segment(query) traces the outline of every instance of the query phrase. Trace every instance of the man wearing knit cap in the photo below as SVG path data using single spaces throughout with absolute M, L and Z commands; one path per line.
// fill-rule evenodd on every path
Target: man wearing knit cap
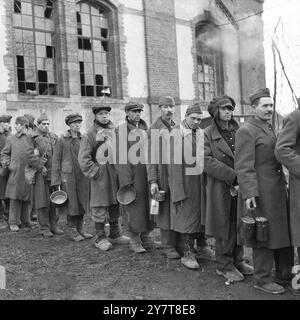
M 111 106 L 100 105 L 92 108 L 95 117 L 93 126 L 87 132 L 83 137 L 80 146 L 78 157 L 79 164 L 84 175 L 90 179 L 90 205 L 92 218 L 95 224 L 96 234 L 95 246 L 100 250 L 107 251 L 113 247 L 112 243 L 119 244 L 128 244 L 130 239 L 121 234 L 121 229 L 119 223 L 119 219 L 120 213 L 117 199 L 118 183 L 117 174 L 114 165 L 110 160 L 111 141 L 114 134 L 115 129 L 113 124 L 110 120 L 110 116 Z M 110 233 L 107 237 L 105 230 L 105 223 L 107 219 L 110 225 Z M 105 156 L 108 152 L 108 157 Z
M 162 160 L 166 153 L 166 150 L 163 150 L 163 143 L 159 144 L 159 150 L 151 151 L 151 139 L 154 132 L 159 131 L 159 132 L 166 131 L 171 132 L 175 126 L 173 119 L 175 111 L 175 100 L 170 96 L 165 96 L 160 98 L 158 106 L 159 107 L 161 116 L 151 125 L 148 131 L 149 142 L 148 143 L 149 150 L 148 154 L 149 158 L 153 152 L 160 153 L 154 157 L 160 159 L 159 163 L 151 163 L 151 159 L 147 168 L 148 178 L 150 185 L 150 191 L 153 198 L 159 190 L 165 191 L 165 200 L 159 204 L 159 214 L 155 216 L 156 225 L 160 228 L 162 246 L 164 249 L 164 253 L 168 259 L 176 259 L 180 258 L 180 254 L 177 252 L 178 242 L 178 233 L 172 230 L 172 225 L 176 212 L 176 206 L 182 202 L 186 197 L 183 187 L 183 184 L 176 181 L 179 176 L 180 170 L 176 171 L 170 164 L 164 164 Z M 174 159 L 174 154 L 170 154 L 170 160 Z
M 143 105 L 132 101 L 125 104 L 125 111 L 126 115 L 125 122 L 118 127 L 117 136 L 127 137 L 124 142 L 128 147 L 124 149 L 124 153 L 127 153 L 127 164 L 121 164 L 119 163 L 115 166 L 118 174 L 119 182 L 119 191 L 120 193 L 129 186 L 135 189 L 137 200 L 129 204 L 123 206 L 125 215 L 125 219 L 130 238 L 130 248 L 133 252 L 138 253 L 146 252 L 146 249 L 154 248 L 155 244 L 149 233 L 153 229 L 153 225 L 150 220 L 149 211 L 149 188 L 147 178 L 147 174 L 145 162 L 143 161 L 132 164 L 128 152 L 131 147 L 137 143 L 137 141 L 132 141 L 129 137 L 130 133 L 133 133 L 145 138 L 146 137 L 147 125 L 145 121 L 140 117 L 143 110 Z M 120 148 L 117 149 L 119 152 Z
M 28 164 L 33 168 L 37 170 L 35 177 L 35 183 L 33 188 L 34 198 L 34 206 L 37 211 L 38 220 L 41 234 L 45 237 L 51 237 L 54 235 L 60 235 L 64 233 L 58 226 L 58 216 L 55 208 L 50 201 L 51 187 L 51 174 L 53 151 L 58 138 L 56 134 L 49 132 L 50 121 L 48 117 L 44 112 L 37 118 L 37 129 L 32 138 L 32 143 L 27 153 L 28 155 Z M 36 151 L 38 151 L 38 155 L 36 155 Z
M 239 186 L 240 206 L 238 212 L 244 215 L 251 215 L 255 218 L 259 219 L 256 225 L 256 231 L 262 218 L 267 220 L 268 233 L 262 238 L 258 236 L 258 230 L 255 238 L 245 244 L 252 247 L 253 255 L 254 274 L 253 278 L 254 282 L 254 288 L 273 294 L 278 294 L 282 293 L 286 290 L 278 283 L 289 282 L 291 279 L 291 271 L 293 264 L 293 248 L 290 247 L 289 226 L 289 222 L 287 208 L 287 194 L 285 178 L 281 165 L 275 157 L 274 152 L 276 141 L 276 136 L 271 125 L 273 110 L 273 100 L 271 97 L 269 89 L 265 88 L 258 91 L 250 97 L 250 102 L 253 110 L 254 116 L 250 118 L 248 122 L 237 131 L 236 138 L 236 146 L 235 167 L 237 174 Z M 272 269 L 275 260 L 275 281 L 272 277 Z
M 29 145 L 26 133 L 28 122 L 27 118 L 23 117 L 16 117 L 15 126 L 16 133 L 8 137 L 4 147 L 1 152 L 1 163 L 3 167 L 7 167 L 9 170 L 9 176 L 5 196 L 10 199 L 9 218 L 9 224 L 10 230 L 14 232 L 19 231 L 19 227 L 24 227 L 31 228 L 32 226 L 30 221 L 29 212 L 30 188 L 25 179 L 25 175 L 26 153 Z
M 3 229 L 7 227 L 7 224 L 5 220 L 8 220 L 8 216 L 9 200 L 5 196 L 7 182 L 8 176 L 8 170 L 0 166 L 1 175 L 0 176 L 0 202 L 1 200 L 0 207 L 0 229 Z M 11 135 L 10 124 L 10 123 L 12 116 L 10 115 L 1 115 L 0 118 L 0 152 L 1 152 L 4 146 L 8 136 Z
M 182 162 L 182 171 L 184 188 L 187 198 L 183 200 L 181 205 L 174 216 L 171 215 L 171 229 L 178 233 L 178 249 L 182 256 L 181 259 L 182 264 L 188 268 L 193 269 L 198 269 L 199 267 L 195 254 L 194 244 L 196 237 L 200 238 L 199 234 L 202 235 L 201 239 L 202 241 L 199 245 L 199 253 L 202 253 L 202 258 L 206 258 L 213 259 L 213 254 L 212 250 L 208 248 L 203 234 L 201 234 L 202 230 L 201 221 L 201 206 L 202 202 L 201 197 L 202 190 L 201 185 L 202 176 L 200 170 L 197 170 L 191 174 L 191 169 L 196 169 L 196 162 L 192 164 L 187 164 L 186 161 L 187 152 L 196 159 L 196 153 L 197 143 L 200 143 L 199 136 L 204 133 L 200 127 L 202 116 L 202 111 L 198 102 L 189 106 L 186 111 L 185 118 L 180 124 L 183 136 L 183 150 L 184 150 Z
M 67 209 L 67 213 L 68 235 L 72 241 L 79 241 L 93 237 L 93 235 L 86 233 L 83 228 L 84 220 L 84 215 L 87 211 L 88 206 L 89 186 L 89 180 L 83 175 L 78 162 L 78 155 L 80 143 L 82 136 L 80 131 L 82 120 L 82 116 L 77 113 L 66 116 L 65 121 L 66 125 L 70 127 L 65 133 L 60 136 L 55 146 L 53 155 L 52 168 L 51 185 L 57 189 L 61 186 L 68 196 L 68 200 L 66 205 Z

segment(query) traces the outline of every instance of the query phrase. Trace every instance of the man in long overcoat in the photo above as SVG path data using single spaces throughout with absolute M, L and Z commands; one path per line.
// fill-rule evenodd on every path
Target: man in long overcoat
M 250 101 L 255 115 L 249 119 L 249 121 L 238 130 L 236 136 L 236 146 L 235 167 L 237 174 L 241 199 L 239 212 L 248 215 L 255 209 L 252 215 L 255 217 L 263 217 L 268 220 L 269 228 L 269 233 L 268 240 L 263 242 L 255 239 L 249 243 L 253 249 L 254 283 L 255 288 L 269 293 L 276 294 L 282 293 L 285 291 L 283 287 L 275 282 L 291 279 L 291 269 L 293 265 L 293 250 L 290 246 L 290 242 L 287 205 L 287 194 L 285 177 L 282 170 L 282 166 L 275 157 L 274 152 L 276 141 L 276 137 L 270 122 L 272 118 L 273 110 L 273 102 L 268 88 L 260 90 L 250 97 Z M 275 259 L 275 274 L 277 279 L 272 279 L 272 268 Z
M 8 137 L 4 147 L 1 152 L 1 162 L 3 167 L 8 167 L 9 171 L 9 176 L 5 196 L 10 199 L 9 218 L 9 222 L 10 230 L 14 232 L 19 231 L 19 226 L 31 228 L 29 213 L 30 189 L 29 185 L 25 182 L 25 176 L 26 154 L 28 146 L 28 139 L 26 133 L 28 121 L 25 117 L 17 117 L 15 123 L 16 133 Z
M 178 242 L 178 233 L 172 230 L 172 217 L 174 217 L 173 213 L 176 212 L 176 206 L 180 204 L 186 197 L 184 190 L 182 172 L 179 170 L 173 170 L 174 166 L 171 166 L 167 159 L 163 160 L 166 156 L 167 150 L 163 149 L 163 138 L 162 136 L 158 145 L 154 144 L 152 145 L 151 141 L 157 133 L 166 132 L 171 133 L 175 125 L 173 118 L 175 111 L 175 102 L 173 98 L 169 96 L 165 96 L 160 98 L 159 105 L 161 116 L 149 127 L 148 134 L 149 140 L 148 145 L 149 153 L 148 151 L 149 163 L 147 167 L 148 179 L 152 196 L 154 196 L 159 189 L 165 191 L 165 201 L 160 202 L 159 211 L 159 215 L 155 216 L 156 225 L 160 228 L 161 240 L 162 245 L 164 248 L 164 253 L 168 259 L 175 259 L 180 258 L 180 254 L 177 252 Z M 153 163 L 151 158 L 152 154 L 157 159 L 156 163 Z M 174 155 L 170 154 L 169 157 L 170 160 L 174 159 Z M 181 164 L 176 168 L 182 169 Z M 177 178 L 181 180 L 179 184 Z
M 34 205 L 37 212 L 38 220 L 40 228 L 40 233 L 45 237 L 51 237 L 54 235 L 60 235 L 64 233 L 58 226 L 58 215 L 54 206 L 50 201 L 50 195 L 52 190 L 51 185 L 51 175 L 53 151 L 58 138 L 56 134 L 49 131 L 50 121 L 48 117 L 45 113 L 42 113 L 37 120 L 37 130 L 33 135 L 31 140 L 32 142 L 27 153 L 28 163 L 32 168 L 36 169 L 35 182 L 33 189 Z M 36 150 L 38 151 L 38 155 L 36 155 Z
M 289 190 L 290 212 L 291 241 L 292 245 L 298 248 L 298 255 L 300 258 L 300 199 L 299 195 L 300 185 L 300 98 L 298 101 L 299 107 L 287 116 L 283 121 L 283 126 L 279 133 L 277 140 L 275 151 L 275 156 L 289 171 Z
M 8 174 L 8 170 L 5 169 L 1 167 L 0 169 L 2 174 L 0 176 L 0 225 L 0 229 L 6 228 L 7 224 L 5 220 L 8 220 L 9 199 L 5 198 L 5 193 L 7 184 Z M 10 123 L 12 116 L 10 115 L 1 115 L 0 118 L 0 152 L 1 152 L 4 146 L 8 136 L 11 134 L 10 129 Z
M 80 130 L 82 120 L 82 116 L 77 113 L 68 115 L 65 119 L 65 123 L 71 128 L 60 136 L 54 148 L 52 166 L 51 185 L 58 189 L 59 185 L 67 193 L 68 197 L 66 206 L 67 212 L 68 234 L 71 240 L 78 242 L 84 239 L 88 239 L 94 236 L 83 231 L 84 215 L 87 210 L 89 198 L 89 180 L 83 175 L 78 162 L 78 157 L 80 142 L 82 138 Z
M 139 254 L 145 252 L 147 248 L 151 248 L 155 247 L 155 243 L 149 234 L 153 227 L 153 221 L 150 220 L 149 211 L 149 187 L 147 177 L 147 173 L 143 149 L 140 149 L 138 155 L 141 161 L 133 164 L 129 152 L 131 147 L 137 143 L 136 141 L 132 141 L 131 134 L 137 134 L 143 141 L 146 138 L 147 124 L 141 117 L 141 113 L 143 110 L 143 105 L 136 102 L 128 102 L 125 106 L 125 110 L 126 116 L 125 123 L 119 126 L 117 132 L 119 143 L 121 142 L 122 136 L 127 138 L 125 139 L 124 146 L 126 142 L 127 149 L 122 150 L 120 145 L 118 148 L 118 152 L 127 152 L 127 163 L 119 163 L 116 165 L 119 181 L 119 190 L 130 185 L 135 189 L 136 195 L 136 199 L 131 203 L 123 206 L 126 218 L 125 219 L 130 237 L 130 249 Z M 119 161 L 121 159 L 122 154 L 119 154 Z
M 243 247 L 237 244 L 237 196 L 232 197 L 232 192 L 237 194 L 237 177 L 234 168 L 235 140 L 235 135 L 238 128 L 238 124 L 233 118 L 233 111 L 235 107 L 235 103 L 234 99 L 226 95 L 213 99 L 208 106 L 208 111 L 214 120 L 211 125 L 205 129 L 204 152 L 204 170 L 207 175 L 206 190 L 206 209 L 205 230 L 207 235 L 215 237 L 215 249 L 217 266 L 216 271 L 217 274 L 233 281 L 240 281 L 244 279 L 244 275 L 253 274 L 253 268 L 243 260 Z
M 87 132 L 83 137 L 80 146 L 78 157 L 80 167 L 84 175 L 90 179 L 90 205 L 92 217 L 95 224 L 96 234 L 95 246 L 101 250 L 106 251 L 112 248 L 112 243 L 121 244 L 128 244 L 130 239 L 122 234 L 119 223 L 119 219 L 120 213 L 116 195 L 118 190 L 118 179 L 113 160 L 113 150 L 111 147 L 115 132 L 115 128 L 113 124 L 110 120 L 110 115 L 111 107 L 107 106 L 94 106 L 92 110 L 95 116 L 94 123 L 92 127 Z M 110 225 L 110 233 L 107 238 L 105 231 L 105 224 L 107 217 Z

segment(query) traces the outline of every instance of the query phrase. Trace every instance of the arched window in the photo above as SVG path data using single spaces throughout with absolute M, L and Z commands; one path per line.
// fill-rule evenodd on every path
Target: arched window
M 114 57 L 112 51 L 110 39 L 112 32 L 111 12 L 108 8 L 98 4 L 92 4 L 85 2 L 81 2 L 77 4 L 77 23 L 78 45 L 78 50 L 80 73 L 81 95 L 84 96 L 112 96 L 113 91 L 112 84 L 112 70 L 114 62 L 113 61 Z
M 221 41 L 219 31 L 216 26 L 211 23 L 199 23 L 196 27 L 196 41 L 197 63 L 198 94 L 200 101 L 209 101 L 215 96 L 223 94 L 223 74 L 221 46 Z
M 13 24 L 15 33 L 16 53 L 15 59 L 16 59 L 18 87 L 18 92 L 28 94 L 53 95 L 57 95 L 57 83 L 55 41 L 55 30 L 53 18 L 55 7 L 55 0 L 14 0 L 13 17 Z

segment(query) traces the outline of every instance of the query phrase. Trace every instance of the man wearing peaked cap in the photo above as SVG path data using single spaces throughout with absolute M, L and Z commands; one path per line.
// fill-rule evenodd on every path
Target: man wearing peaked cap
M 270 123 L 272 119 L 273 109 L 273 102 L 268 89 L 261 89 L 254 93 L 250 98 L 254 114 L 245 125 L 241 126 L 236 135 L 236 148 L 235 167 L 239 184 L 240 207 L 238 211 L 241 215 L 246 215 L 252 207 L 256 209 L 252 213 L 255 219 L 261 217 L 267 219 L 268 229 L 268 234 L 263 241 L 260 239 L 255 239 L 246 244 L 252 247 L 254 272 L 253 278 L 254 288 L 273 294 L 283 293 L 285 289 L 275 282 L 290 281 L 292 277 L 291 270 L 294 262 L 293 255 L 293 249 L 290 242 L 289 220 L 287 206 L 287 196 L 285 178 L 281 165 L 275 157 L 274 152 L 276 141 L 276 136 Z M 275 279 L 273 279 L 272 274 L 273 262 L 275 262 Z
M 59 185 L 68 195 L 68 200 L 66 204 L 67 216 L 67 233 L 70 239 L 76 242 L 94 237 L 83 230 L 84 219 L 84 215 L 87 211 L 88 198 L 89 192 L 89 180 L 83 175 L 78 162 L 78 155 L 80 144 L 82 137 L 80 130 L 82 121 L 82 116 L 77 113 L 69 114 L 65 119 L 65 123 L 69 126 L 69 130 L 60 136 L 54 148 L 51 179 L 51 186 L 58 190 Z M 60 166 L 63 162 L 64 167 Z
M 147 168 L 148 178 L 150 185 L 150 191 L 153 198 L 160 189 L 166 192 L 165 201 L 160 203 L 159 214 L 155 216 L 155 221 L 160 230 L 162 246 L 164 249 L 164 253 L 168 259 L 177 259 L 181 257 L 177 250 L 178 246 L 178 232 L 174 231 L 173 227 L 176 217 L 174 207 L 174 203 L 179 203 L 187 198 L 184 190 L 181 172 L 181 165 L 179 165 L 178 170 L 172 170 L 171 166 L 171 162 L 174 158 L 174 153 L 168 155 L 170 159 L 170 163 L 164 164 L 162 160 L 166 156 L 167 150 L 163 150 L 164 143 L 160 144 L 158 148 L 153 150 L 151 140 L 152 136 L 155 136 L 155 133 L 165 131 L 171 132 L 174 128 L 176 124 L 173 120 L 175 111 L 175 102 L 172 96 L 165 96 L 160 98 L 158 105 L 160 110 L 160 116 L 150 127 L 148 131 L 148 147 L 149 149 L 148 154 L 149 156 L 153 154 L 155 159 L 161 159 L 159 163 L 151 163 L 151 159 L 149 159 L 149 164 Z
M 227 95 L 225 95 L 212 99 L 209 104 L 208 111 L 213 118 L 212 124 L 205 129 L 204 140 L 204 171 L 206 175 L 206 197 L 204 197 L 206 203 L 205 230 L 206 234 L 215 237 L 216 273 L 221 276 L 232 281 L 242 281 L 245 275 L 249 275 L 253 273 L 253 268 L 245 262 L 243 257 L 244 253 L 243 248 L 237 241 L 237 195 L 238 183 L 236 173 L 234 169 L 235 147 L 235 142 L 236 132 L 239 128 L 238 124 L 233 118 L 233 112 L 235 105 L 235 100 Z
M 35 175 L 35 182 L 33 186 L 34 207 L 37 212 L 40 232 L 44 237 L 52 237 L 54 234 L 62 236 L 63 232 L 58 226 L 58 215 L 54 206 L 50 201 L 50 195 L 53 190 L 51 186 L 51 173 L 52 167 L 53 151 L 58 139 L 57 135 L 49 131 L 50 121 L 48 117 L 44 112 L 37 118 L 37 128 L 31 138 L 32 142 L 27 152 L 28 158 L 28 164 L 37 171 Z
M 112 243 L 119 244 L 128 244 L 130 239 L 122 234 L 119 222 L 120 213 L 117 199 L 118 181 L 116 170 L 114 165 L 111 161 L 111 156 L 114 151 L 111 142 L 111 136 L 115 134 L 115 128 L 113 124 L 110 120 L 110 107 L 103 106 L 99 106 L 92 109 L 95 116 L 94 123 L 92 127 L 87 132 L 83 137 L 80 146 L 78 157 L 79 164 L 84 175 L 90 179 L 90 204 L 92 219 L 94 221 L 96 233 L 96 239 L 94 243 L 95 247 L 101 250 L 106 251 L 113 247 Z M 106 236 L 105 229 L 105 222 L 108 216 L 110 227 L 110 231 L 109 236 Z
M 25 180 L 25 173 L 26 153 L 29 146 L 29 142 L 26 134 L 28 123 L 28 118 L 21 116 L 16 118 L 15 125 L 16 133 L 8 137 L 1 153 L 1 161 L 2 165 L 10 169 L 5 196 L 10 199 L 9 218 L 9 222 L 10 230 L 14 232 L 19 231 L 19 226 L 31 228 L 32 227 L 29 215 L 30 191 L 30 187 Z
M 105 110 L 109 112 L 111 111 L 111 107 L 109 106 L 101 105 L 99 106 L 94 106 L 92 107 L 92 111 L 95 115 L 102 110 Z
M 8 216 L 9 200 L 5 196 L 6 189 L 8 176 L 7 173 L 7 169 L 0 167 L 1 172 L 2 171 L 3 175 L 0 175 L 0 202 L 1 200 L 0 207 L 0 229 L 6 228 L 7 224 L 4 220 L 8 220 Z M 0 152 L 1 152 L 4 146 L 8 136 L 11 135 L 10 124 L 10 123 L 12 116 L 10 115 L 1 115 L 0 118 Z
M 75 114 L 71 114 L 67 116 L 66 115 L 65 122 L 68 126 L 72 123 L 75 122 L 82 122 L 82 116 L 78 113 L 73 113 Z
M 129 153 L 130 148 L 137 142 L 147 138 L 146 132 L 147 128 L 147 124 L 141 117 L 141 113 L 143 110 L 143 105 L 132 101 L 125 104 L 125 112 L 126 114 L 125 123 L 121 124 L 117 129 L 117 134 L 119 144 L 127 145 L 122 149 L 118 147 L 119 163 L 115 166 L 118 174 L 119 181 L 118 200 L 122 203 L 122 195 L 124 199 L 131 190 L 128 186 L 135 190 L 137 201 L 124 205 L 123 204 L 125 221 L 127 221 L 126 227 L 130 237 L 130 249 L 137 254 L 145 252 L 147 249 L 155 247 L 155 243 L 149 233 L 153 228 L 153 222 L 150 221 L 149 208 L 149 187 L 147 177 L 146 165 L 142 154 L 138 155 L 140 156 L 138 163 L 132 163 Z M 131 132 L 136 132 L 140 138 L 136 137 L 134 142 L 128 138 Z M 125 156 L 127 163 L 120 163 L 120 158 Z

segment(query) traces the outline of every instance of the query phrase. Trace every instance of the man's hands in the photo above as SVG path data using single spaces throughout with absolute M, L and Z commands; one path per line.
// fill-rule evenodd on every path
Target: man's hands
M 246 208 L 247 210 L 251 209 L 256 208 L 256 202 L 255 197 L 251 197 L 251 198 L 246 199 Z
M 43 167 L 41 171 L 41 172 L 44 177 L 47 176 L 48 170 L 47 171 L 46 167 Z
M 151 182 L 150 191 L 151 191 L 151 195 L 154 196 L 158 191 L 159 190 L 158 185 L 156 182 Z

